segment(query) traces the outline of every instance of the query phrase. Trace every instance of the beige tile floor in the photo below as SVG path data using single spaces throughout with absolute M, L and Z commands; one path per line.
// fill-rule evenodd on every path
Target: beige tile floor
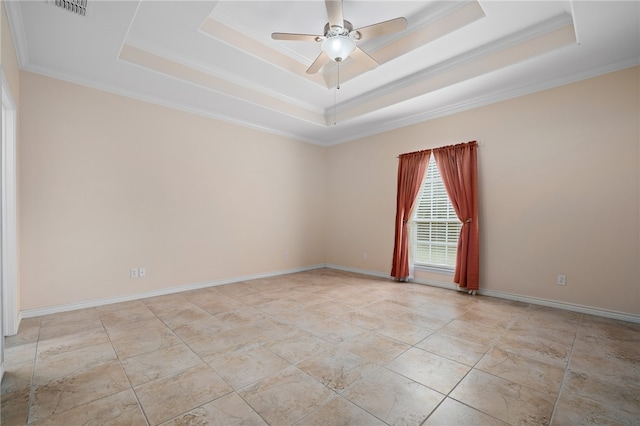
M 414 284 L 404 284 L 327 269 L 286 275 L 23 320 L 19 334 L 6 339 L 6 371 L 2 386 L 2 425 L 392 425 L 587 425 L 640 425 L 640 325 Z

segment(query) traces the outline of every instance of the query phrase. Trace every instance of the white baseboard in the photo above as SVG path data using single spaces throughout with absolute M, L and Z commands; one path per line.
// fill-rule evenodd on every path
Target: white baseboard
M 15 321 L 13 321 L 13 324 L 9 327 L 10 326 L 5 327 L 4 334 L 5 332 L 4 337 L 15 336 L 18 332 L 21 324 L 22 318 L 22 312 L 18 312 Z
M 130 301 L 159 296 L 194 290 L 245 281 L 284 275 L 318 269 L 326 267 L 325 263 L 303 267 L 290 269 L 224 279 L 198 283 L 147 292 L 107 298 L 57 306 L 24 310 L 20 312 L 20 318 L 28 318 L 88 308 L 96 307 L 110 304 Z
M 635 323 L 640 323 L 640 315 L 636 315 L 594 307 L 540 298 L 497 291 L 479 289 L 478 294 L 480 295 L 499 298 L 548 307 L 603 317 Z M 389 277 L 389 275 L 375 271 L 369 271 L 361 269 L 328 264 L 327 267 L 329 268 L 379 277 Z M 450 283 L 432 280 L 416 279 L 412 279 L 411 282 L 419 284 L 428 285 L 453 290 L 459 289 L 454 283 Z
M 328 268 L 382 278 L 390 279 L 390 275 L 386 273 L 332 264 L 318 264 L 304 267 L 270 272 L 205 282 L 135 294 L 51 307 L 26 310 L 19 312 L 18 324 L 22 318 L 27 318 L 105 305 L 109 304 L 129 301 L 170 294 L 244 281 L 271 277 L 324 268 Z M 493 297 L 576 312 L 636 323 L 640 323 L 640 315 L 635 315 L 594 307 L 533 297 L 490 290 L 479 289 L 478 294 L 485 296 Z M 453 290 L 457 290 L 457 286 L 452 283 L 443 282 L 432 280 L 415 279 L 410 282 Z
M 23 318 L 23 316 L 21 311 L 19 311 L 17 315 L 16 321 L 15 334 L 13 335 L 17 334 L 20 328 L 21 322 Z
M 325 267 L 331 269 L 339 270 L 347 272 L 357 273 L 370 276 L 375 276 L 380 278 L 384 278 L 391 279 L 389 274 L 382 273 L 380 272 L 361 269 L 348 267 L 332 264 L 326 264 Z
M 480 289 L 477 294 L 494 297 L 554 308 L 603 317 L 635 323 L 640 323 L 640 315 L 636 315 L 595 307 L 545 299 L 502 292 L 489 290 L 484 290 Z

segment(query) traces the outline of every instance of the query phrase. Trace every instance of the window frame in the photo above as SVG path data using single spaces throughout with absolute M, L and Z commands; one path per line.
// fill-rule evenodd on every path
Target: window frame
M 445 188 L 438 168 L 433 155 L 430 155 L 429 164 L 425 173 L 409 223 L 410 227 L 410 247 L 411 253 L 410 257 L 413 268 L 416 270 L 446 274 L 454 274 L 455 268 L 457 248 L 462 223 L 457 216 Z M 456 223 L 457 231 L 457 237 L 454 242 L 443 241 L 443 244 L 449 247 L 453 250 L 453 261 L 451 265 L 434 263 L 417 262 L 418 230 L 418 223 L 443 223 L 447 224 Z M 445 199 L 447 204 L 446 209 L 446 219 L 436 219 L 434 220 L 418 218 L 421 202 L 428 187 L 433 187 L 434 184 L 440 187 L 437 199 L 440 203 Z M 436 178 L 434 183 L 434 173 Z M 445 241 L 447 234 L 445 231 Z M 445 198 L 442 197 L 443 193 Z

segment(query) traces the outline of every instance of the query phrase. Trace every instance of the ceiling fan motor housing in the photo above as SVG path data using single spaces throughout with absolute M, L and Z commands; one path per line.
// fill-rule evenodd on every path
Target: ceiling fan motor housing
M 344 20 L 343 23 L 343 28 L 337 25 L 331 26 L 330 23 L 326 23 L 324 27 L 324 34 L 327 38 L 340 35 L 347 36 L 353 31 L 353 26 L 351 22 Z
M 330 59 L 336 62 L 340 62 L 347 58 L 353 51 L 356 47 L 354 39 L 359 39 L 353 36 L 353 26 L 349 21 L 343 20 L 343 28 L 337 25 L 331 26 L 329 22 L 326 24 L 324 29 L 325 37 L 322 43 L 322 50 L 328 55 Z

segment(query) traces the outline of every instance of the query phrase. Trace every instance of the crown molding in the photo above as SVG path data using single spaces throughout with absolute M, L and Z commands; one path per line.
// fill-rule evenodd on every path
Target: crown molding
M 640 58 L 636 57 L 553 80 L 509 90 L 480 97 L 471 100 L 432 110 L 393 121 L 380 126 L 366 125 L 366 131 L 357 132 L 343 138 L 332 137 L 329 142 L 321 138 L 307 136 L 258 125 L 231 117 L 219 114 L 214 114 L 209 111 L 194 108 L 162 99 L 145 95 L 113 86 L 107 85 L 88 79 L 82 79 L 45 68 L 28 65 L 22 68 L 26 71 L 90 88 L 189 113 L 217 120 L 290 139 L 325 147 L 329 147 L 398 129 L 481 107 L 584 80 L 631 67 L 640 65 Z
M 398 129 L 463 112 L 542 91 L 551 89 L 628 68 L 640 65 L 640 58 L 631 58 L 627 60 L 618 62 L 560 78 L 540 83 L 507 90 L 501 92 L 493 93 L 467 101 L 454 104 L 415 115 L 404 117 L 398 120 L 392 121 L 380 126 L 367 126 L 367 131 L 341 139 L 335 139 L 325 145 L 329 147 Z
M 228 123 L 274 135 L 284 137 L 289 139 L 321 146 L 326 146 L 326 143 L 320 140 L 312 138 L 306 138 L 298 134 L 288 132 L 284 132 L 274 128 L 262 126 L 232 117 L 224 115 L 211 113 L 210 111 L 191 107 L 155 97 L 148 96 L 135 92 L 117 87 L 96 82 L 95 80 L 86 79 L 82 79 L 42 67 L 27 65 L 23 70 L 47 77 L 56 79 L 92 89 L 133 99 L 151 104 L 176 110 Z
M 29 61 L 28 45 L 24 28 L 20 2 L 18 1 L 3 1 L 7 15 L 11 33 L 14 41 L 14 45 L 20 68 L 23 68 Z

